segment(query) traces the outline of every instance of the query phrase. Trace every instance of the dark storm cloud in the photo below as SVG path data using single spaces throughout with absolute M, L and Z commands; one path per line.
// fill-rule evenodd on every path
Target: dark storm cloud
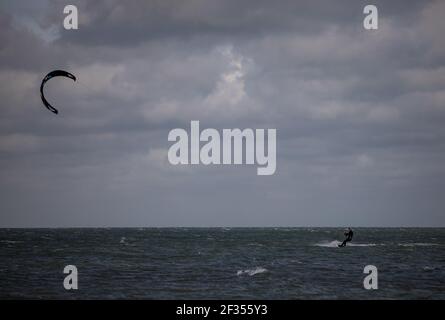
M 376 1 L 380 15 L 379 31 L 364 31 L 362 25 L 364 1 L 193 1 L 75 1 L 80 13 L 80 30 L 68 31 L 62 29 L 64 1 L 4 2 L 0 8 L 0 95 L 2 99 L 0 123 L 0 158 L 1 226 L 34 226 L 279 225 L 445 225 L 443 210 L 445 203 L 439 191 L 444 188 L 445 132 L 445 43 L 443 39 L 445 4 L 439 1 Z M 166 160 L 168 130 L 178 127 L 188 128 L 191 120 L 201 120 L 201 127 L 230 128 L 278 128 L 277 173 L 270 177 L 257 177 L 253 167 L 173 167 Z M 48 82 L 46 94 L 61 113 L 56 117 L 41 106 L 38 93 L 41 78 L 50 70 L 62 68 L 71 72 L 79 79 L 76 83 L 68 80 Z

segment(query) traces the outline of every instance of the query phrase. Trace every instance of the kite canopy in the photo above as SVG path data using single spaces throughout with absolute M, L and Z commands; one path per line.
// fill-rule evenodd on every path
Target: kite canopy
M 58 114 L 58 110 L 51 105 L 46 99 L 44 95 L 43 89 L 46 82 L 52 78 L 55 77 L 61 76 L 69 78 L 73 80 L 74 81 L 76 81 L 76 77 L 72 74 L 66 71 L 62 70 L 54 70 L 47 74 L 43 79 L 41 83 L 40 89 L 41 99 L 46 108 L 56 114 Z

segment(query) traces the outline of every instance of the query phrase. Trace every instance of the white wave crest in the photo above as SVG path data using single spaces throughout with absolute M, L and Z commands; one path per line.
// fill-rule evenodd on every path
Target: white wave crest
M 439 244 L 433 243 L 399 243 L 398 246 L 408 247 L 423 246 L 436 246 Z
M 440 268 L 432 266 L 424 266 L 423 269 L 425 271 L 430 271 L 439 270 Z
M 0 242 L 3 243 L 8 244 L 12 244 L 10 245 L 18 243 L 22 243 L 24 241 L 12 240 L 1 240 Z
M 258 267 L 251 269 L 241 270 L 237 271 L 237 276 L 245 275 L 246 274 L 250 276 L 254 276 L 254 275 L 267 272 L 268 270 L 262 267 Z

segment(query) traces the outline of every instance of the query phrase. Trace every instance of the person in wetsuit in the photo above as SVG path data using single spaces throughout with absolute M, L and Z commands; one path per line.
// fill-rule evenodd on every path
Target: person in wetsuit
M 345 247 L 347 242 L 348 242 L 352 241 L 353 233 L 352 229 L 350 228 L 348 228 L 346 232 L 344 232 L 345 237 L 346 237 L 344 241 L 338 246 L 340 247 Z

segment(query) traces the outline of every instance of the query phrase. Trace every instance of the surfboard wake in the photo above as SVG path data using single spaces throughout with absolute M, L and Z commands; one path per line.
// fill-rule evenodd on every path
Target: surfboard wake
M 335 240 L 333 241 L 325 241 L 318 243 L 315 244 L 315 246 L 333 248 L 340 248 L 339 245 L 341 245 L 342 241 Z M 367 247 L 376 246 L 376 244 L 372 243 L 365 244 L 361 243 L 356 243 L 348 242 L 346 246 L 347 247 L 351 246 L 352 247 Z

